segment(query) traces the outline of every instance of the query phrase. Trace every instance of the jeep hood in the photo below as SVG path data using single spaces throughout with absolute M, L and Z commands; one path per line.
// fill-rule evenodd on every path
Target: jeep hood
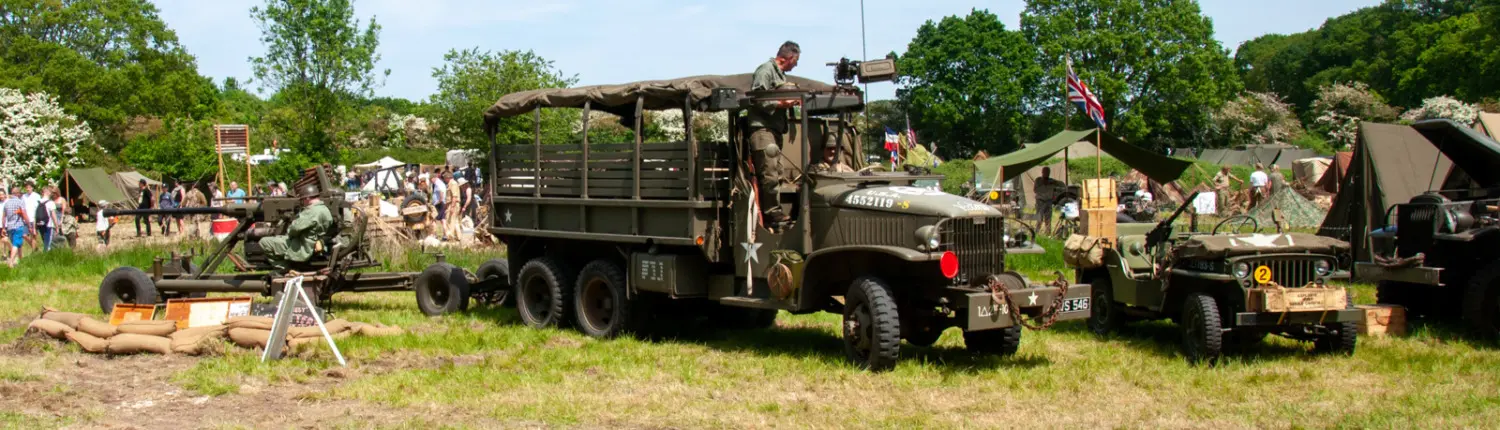
M 870 186 L 851 190 L 845 187 L 837 187 L 842 189 L 829 190 L 829 202 L 833 207 L 928 216 L 949 217 L 982 217 L 1001 216 L 1000 212 L 991 206 L 954 195 L 931 189 L 907 186 Z
M 1180 243 L 1173 251 L 1177 259 L 1216 259 L 1246 255 L 1266 253 L 1307 253 L 1334 256 L 1347 252 L 1350 248 L 1347 242 L 1322 236 L 1303 233 L 1286 233 L 1280 234 L 1210 235 L 1198 235 Z

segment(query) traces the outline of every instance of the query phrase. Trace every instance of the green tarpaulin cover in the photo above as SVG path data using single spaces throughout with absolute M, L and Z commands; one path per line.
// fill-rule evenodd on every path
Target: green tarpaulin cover
M 67 169 L 65 184 L 67 195 L 71 198 L 81 197 L 92 203 L 97 203 L 101 201 L 107 201 L 112 204 L 126 204 L 127 198 L 116 185 L 111 178 L 103 169 L 97 168 Z
M 1090 130 L 1064 131 L 1053 136 L 1042 142 L 1001 156 L 975 162 L 975 166 L 981 176 L 982 182 L 987 184 L 994 181 L 993 177 L 999 167 L 1004 166 L 1004 180 L 1009 180 L 1021 175 L 1030 168 L 1046 161 L 1073 143 L 1083 141 L 1094 142 L 1097 129 Z M 1192 162 L 1157 154 L 1130 144 L 1109 133 L 1100 133 L 1100 146 L 1103 151 L 1144 174 L 1156 182 L 1163 183 L 1175 181 L 1191 166 Z

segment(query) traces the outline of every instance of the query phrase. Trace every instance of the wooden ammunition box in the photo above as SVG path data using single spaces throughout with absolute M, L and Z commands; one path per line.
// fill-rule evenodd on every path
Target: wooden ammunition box
M 1336 311 L 1346 309 L 1348 304 L 1348 296 L 1345 288 L 1290 288 L 1265 287 L 1249 289 L 1247 307 L 1250 312 L 1293 312 L 1316 311 Z
M 1116 221 L 1117 209 L 1113 206 L 1106 209 L 1084 209 L 1081 214 L 1082 218 L 1080 222 L 1081 233 L 1085 236 L 1103 238 L 1112 243 L 1116 237 Z
M 1116 210 L 1118 206 L 1117 190 L 1116 183 L 1113 179 L 1106 178 L 1102 179 L 1087 179 L 1083 180 L 1081 202 L 1083 209 L 1108 209 L 1112 211 Z
M 1357 305 L 1356 307 L 1364 312 L 1364 318 L 1360 323 L 1361 334 L 1368 336 L 1406 336 L 1405 308 L 1397 305 L 1377 304 L 1375 305 Z

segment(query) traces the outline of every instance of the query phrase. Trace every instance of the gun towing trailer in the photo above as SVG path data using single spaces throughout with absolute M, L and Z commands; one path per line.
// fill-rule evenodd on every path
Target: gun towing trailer
M 772 325 L 778 311 L 843 313 L 841 330 L 849 359 L 867 369 L 887 369 L 897 361 L 901 339 L 920 346 L 932 345 L 945 328 L 961 327 L 968 349 L 978 353 L 1010 355 L 1019 347 L 1023 314 L 1046 322 L 1088 318 L 1090 294 L 1088 285 L 1037 285 L 1004 268 L 1005 217 L 991 207 L 911 183 L 942 177 L 906 172 L 875 172 L 879 165 L 865 166 L 856 173 L 817 173 L 808 168 L 829 156 L 853 167 L 863 163 L 852 118 L 865 104 L 853 81 L 885 80 L 894 74 L 893 63 L 884 60 L 862 63 L 845 60 L 836 64 L 836 86 L 790 76 L 790 88 L 750 92 L 750 75 L 711 76 L 567 89 L 545 89 L 506 95 L 485 112 L 485 129 L 490 137 L 491 232 L 507 245 L 507 257 L 481 266 L 474 282 L 450 266 L 433 266 L 434 275 L 451 274 L 448 291 L 424 294 L 450 298 L 438 307 L 458 309 L 470 294 L 512 290 L 521 319 L 534 328 L 571 324 L 590 336 L 609 337 L 639 329 L 647 320 L 685 326 L 688 315 L 706 315 L 764 327 Z M 780 186 L 780 205 L 793 220 L 791 226 L 774 230 L 761 222 L 755 205 L 760 190 L 754 178 L 744 111 L 780 101 L 801 106 L 778 147 L 789 180 Z M 540 108 L 581 109 L 583 136 L 577 144 L 542 144 Z M 684 136 L 676 142 L 648 143 L 641 134 L 645 110 L 681 109 Z M 632 142 L 589 142 L 590 110 L 613 112 L 636 131 Z M 536 140 L 529 145 L 495 145 L 498 130 L 526 113 L 533 116 Z M 728 142 L 698 134 L 692 117 L 701 114 L 728 114 Z M 417 286 L 420 302 L 425 288 L 445 286 L 436 281 Z M 832 141 L 832 155 L 812 151 Z

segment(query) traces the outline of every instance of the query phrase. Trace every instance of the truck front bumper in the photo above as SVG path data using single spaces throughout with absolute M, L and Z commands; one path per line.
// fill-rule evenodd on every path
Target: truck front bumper
M 1341 310 L 1289 312 L 1285 313 L 1269 312 L 1242 312 L 1234 314 L 1234 324 L 1239 327 L 1260 326 L 1271 326 L 1330 323 L 1337 322 L 1358 322 L 1364 318 L 1364 311 L 1357 309 L 1345 309 Z
M 973 331 L 1005 328 L 1015 325 L 1010 308 L 1006 303 L 996 303 L 992 294 L 987 291 L 976 291 L 969 289 L 956 290 L 961 294 L 958 303 L 966 314 L 958 318 L 964 331 Z M 1008 300 L 1019 308 L 1022 314 L 1030 318 L 1038 318 L 1061 292 L 1061 288 L 1042 285 L 1035 285 L 1027 288 L 1009 291 Z M 1091 298 L 1091 287 L 1087 284 L 1075 284 L 1069 286 L 1057 314 L 1057 321 L 1079 320 L 1088 318 L 1092 307 Z
M 1367 282 L 1391 281 L 1434 286 L 1442 286 L 1441 278 L 1442 268 L 1419 266 L 1400 268 L 1388 268 L 1377 264 L 1366 262 L 1355 263 L 1355 271 L 1357 280 Z

